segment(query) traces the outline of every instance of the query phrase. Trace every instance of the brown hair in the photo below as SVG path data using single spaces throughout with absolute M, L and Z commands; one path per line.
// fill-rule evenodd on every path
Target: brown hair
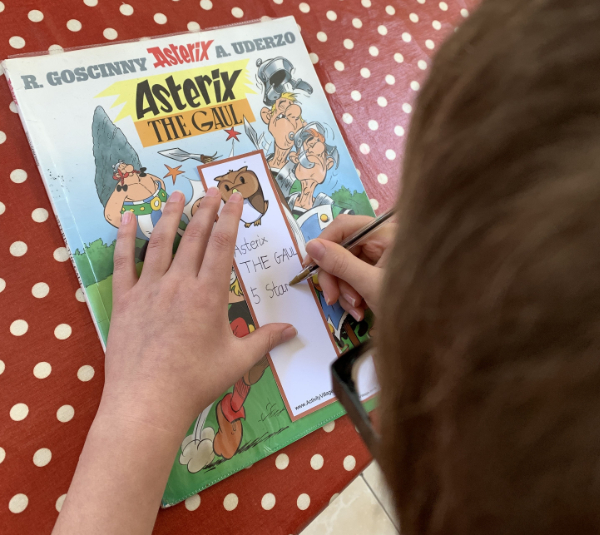
M 399 210 L 399 233 L 390 259 L 382 306 L 378 367 L 381 382 L 382 466 L 397 503 L 403 535 L 583 533 L 600 532 L 600 157 L 600 3 L 595 0 L 484 0 L 481 6 L 440 49 L 417 102 L 406 150 Z

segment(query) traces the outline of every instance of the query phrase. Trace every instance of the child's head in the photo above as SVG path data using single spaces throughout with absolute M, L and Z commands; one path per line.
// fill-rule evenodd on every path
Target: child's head
M 600 129 L 600 2 L 593 0 L 486 0 L 439 51 L 416 107 L 406 151 L 399 211 L 399 235 L 390 261 L 380 328 L 378 370 L 382 385 L 383 466 L 395 496 L 404 535 L 440 533 L 496 534 L 585 533 L 600 530 Z

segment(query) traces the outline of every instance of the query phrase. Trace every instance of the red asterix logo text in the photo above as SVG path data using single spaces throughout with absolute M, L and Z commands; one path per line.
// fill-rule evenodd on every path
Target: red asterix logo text
M 155 47 L 146 49 L 149 53 L 153 54 L 156 61 L 152 67 L 162 67 L 201 61 L 209 59 L 208 50 L 213 41 L 202 41 L 179 46 L 171 44 L 167 47 L 163 48 Z

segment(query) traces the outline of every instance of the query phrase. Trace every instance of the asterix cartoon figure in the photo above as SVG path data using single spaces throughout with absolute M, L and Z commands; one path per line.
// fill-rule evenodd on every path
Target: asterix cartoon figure
M 231 459 L 239 449 L 243 435 L 243 427 L 242 420 L 245 416 L 245 410 L 243 406 L 252 386 L 260 380 L 269 364 L 265 356 L 235 384 L 233 392 L 225 395 L 215 408 L 218 425 L 216 435 L 213 428 L 205 426 L 206 419 L 212 408 L 212 404 L 201 413 L 196 421 L 193 433 L 184 439 L 181 446 L 180 464 L 186 464 L 190 473 L 196 473 L 214 460 L 215 454 L 227 459 Z M 229 302 L 229 316 L 230 326 L 234 335 L 241 338 L 256 330 L 234 269 L 232 269 L 230 281 Z
M 319 122 L 312 122 L 297 132 L 294 137 L 294 148 L 289 154 L 289 160 L 294 164 L 293 175 L 300 183 L 301 190 L 291 194 L 287 200 L 293 215 L 297 222 L 306 241 L 318 237 L 322 230 L 332 222 L 334 217 L 342 213 L 352 213 L 352 210 L 344 209 L 335 204 L 332 198 L 322 192 L 314 196 L 315 188 L 324 182 L 328 171 L 338 164 L 338 152 L 335 146 L 328 145 L 325 141 L 325 130 Z
M 216 412 L 218 428 L 214 441 L 214 453 L 226 459 L 230 459 L 238 450 L 242 441 L 243 431 L 242 419 L 245 419 L 244 403 L 250 392 L 252 386 L 260 380 L 269 364 L 266 355 L 257 363 L 240 379 L 236 382 L 232 393 L 226 394 L 216 407 Z M 255 328 L 247 305 L 244 299 L 243 292 L 233 270 L 230 283 L 229 310 L 230 326 L 236 337 L 243 337 L 251 333 Z
M 214 453 L 226 459 L 230 459 L 238 450 L 242 440 L 243 432 L 242 419 L 245 419 L 245 415 L 244 403 L 249 394 L 252 385 L 256 384 L 262 377 L 269 364 L 267 357 L 265 356 L 247 372 L 244 376 L 235 383 L 233 392 L 226 394 L 216 408 L 217 421 L 219 428 L 214 440 Z

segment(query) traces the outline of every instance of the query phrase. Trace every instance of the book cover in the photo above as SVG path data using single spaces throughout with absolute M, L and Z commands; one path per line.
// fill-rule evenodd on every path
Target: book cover
M 340 213 L 374 214 L 331 111 L 293 17 L 68 51 L 63 53 L 12 57 L 3 63 L 13 97 L 103 345 L 107 337 L 111 316 L 113 251 L 122 213 L 132 210 L 138 222 L 136 257 L 141 271 L 144 248 L 170 194 L 176 189 L 186 194 L 186 206 L 180 226 L 180 236 L 204 195 L 199 169 L 216 161 L 262 150 L 300 255 L 306 242 L 315 237 Z M 344 413 L 329 391 L 324 391 L 295 405 L 296 418 L 291 418 L 266 357 L 193 421 L 174 462 L 162 505 L 170 506 L 265 457 Z M 338 305 L 327 306 L 316 283 L 315 288 L 331 336 L 339 353 L 367 339 L 373 317 L 357 322 Z M 228 315 L 233 333 L 242 337 L 256 328 L 243 287 L 232 268 Z M 253 239 L 250 232 L 235 254 L 258 247 L 260 232 Z M 260 229 L 255 220 L 248 214 L 248 229 Z

